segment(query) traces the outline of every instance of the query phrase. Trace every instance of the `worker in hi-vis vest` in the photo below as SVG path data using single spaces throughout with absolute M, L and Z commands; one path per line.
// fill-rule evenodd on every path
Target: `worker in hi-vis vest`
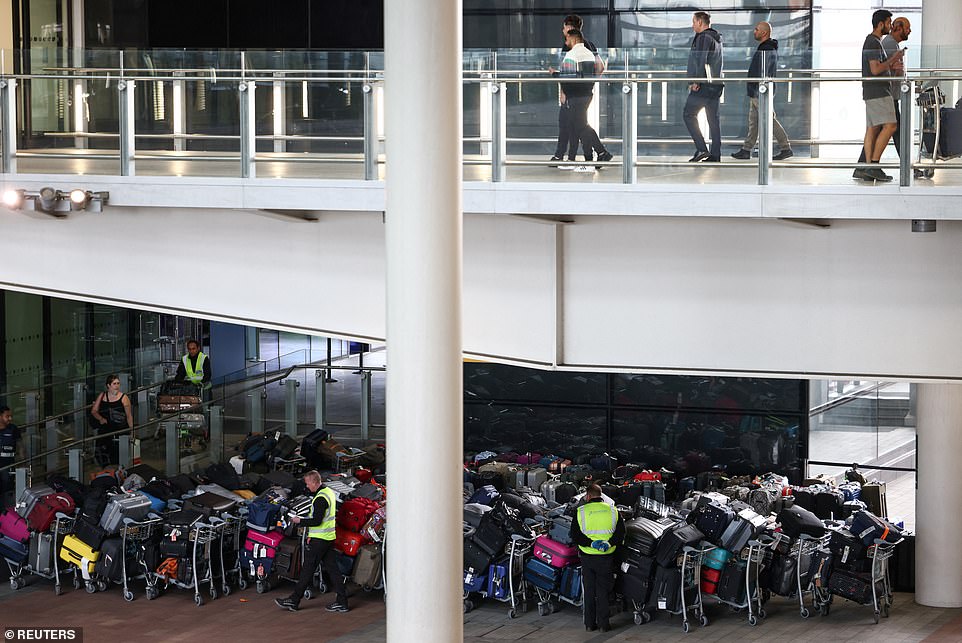
M 570 529 L 571 541 L 578 547 L 582 566 L 582 576 L 584 592 L 583 609 L 586 631 L 609 631 L 609 596 L 613 588 L 615 571 L 614 556 L 616 549 L 623 542 L 626 530 L 617 509 L 603 500 L 601 487 L 593 483 L 588 486 L 584 501 L 578 508 Z
M 314 498 L 307 517 L 292 515 L 291 519 L 294 524 L 307 528 L 307 536 L 302 567 L 298 581 L 289 597 L 275 599 L 275 603 L 280 607 L 291 611 L 297 611 L 305 590 L 311 585 L 317 567 L 322 563 L 333 584 L 335 595 L 335 601 L 326 606 L 326 611 L 344 613 L 349 611 L 343 574 L 337 569 L 335 543 L 336 535 L 336 496 L 333 490 L 323 485 L 320 475 L 315 469 L 304 474 L 303 480 L 309 492 Z
M 175 376 L 175 381 L 186 381 L 200 386 L 203 388 L 209 388 L 211 377 L 211 363 L 210 358 L 200 351 L 200 345 L 197 340 L 191 339 L 186 344 L 187 354 L 183 356 Z

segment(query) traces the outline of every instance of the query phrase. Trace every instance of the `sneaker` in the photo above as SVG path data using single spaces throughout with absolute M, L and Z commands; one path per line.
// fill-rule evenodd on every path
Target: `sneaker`
M 591 166 L 585 165 L 582 165 L 574 167 L 574 172 L 579 173 L 591 173 L 595 172 L 595 168 Z
M 778 161 L 785 160 L 794 156 L 794 152 L 790 149 L 783 149 L 773 156 L 772 159 L 774 161 Z
M 326 611 L 331 612 L 343 613 L 347 613 L 349 610 L 348 606 L 339 602 L 340 601 L 336 601 L 326 606 Z
M 558 162 L 560 162 L 564 160 L 562 156 L 560 156 L 554 155 L 556 156 L 552 156 L 549 160 L 551 164 L 548 166 L 555 168 L 559 167 Z
M 612 160 L 613 156 L 610 152 L 606 150 L 601 153 L 597 156 L 597 160 L 601 162 L 607 162 Z
M 718 157 L 709 156 L 703 160 L 705 161 L 703 162 L 712 163 L 720 163 L 722 158 Z
M 873 181 L 874 179 L 870 176 L 866 174 L 866 168 L 856 168 L 853 172 L 852 179 L 859 179 L 865 181 Z
M 569 171 L 574 170 L 575 166 L 570 164 L 568 165 L 559 165 L 559 169 L 562 170 Z M 576 159 L 569 158 L 568 160 L 567 158 L 568 163 L 573 163 Z
M 732 158 L 740 160 L 750 160 L 751 156 L 750 150 L 740 149 L 736 152 L 731 154 Z
M 881 182 L 889 182 L 893 180 L 893 177 L 885 173 L 881 168 L 874 167 L 866 170 L 866 174 L 872 179 Z
M 695 153 L 693 157 L 690 158 L 688 162 L 701 162 L 706 160 L 710 158 L 709 152 L 705 151 L 700 151 Z
M 299 610 L 299 605 L 289 598 L 279 599 L 275 599 L 275 604 L 282 609 L 286 609 L 293 612 Z

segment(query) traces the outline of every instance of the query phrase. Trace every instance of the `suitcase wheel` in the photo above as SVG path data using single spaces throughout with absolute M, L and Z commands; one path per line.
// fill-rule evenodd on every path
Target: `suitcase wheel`
M 94 593 L 98 590 L 94 581 L 87 581 L 85 584 L 85 588 L 87 593 L 92 594 Z
M 195 603 L 198 607 L 203 605 L 204 601 L 203 596 L 199 595 L 201 594 L 196 594 L 194 597 L 194 601 Z
M 26 584 L 24 579 L 17 577 L 12 577 L 10 580 L 10 585 L 12 590 L 18 590 L 24 587 Z
M 124 599 L 128 602 L 132 602 L 135 598 L 133 592 L 130 590 L 124 590 L 123 595 Z
M 238 581 L 238 585 L 239 589 L 243 590 L 247 588 L 248 584 L 246 579 L 241 576 Z

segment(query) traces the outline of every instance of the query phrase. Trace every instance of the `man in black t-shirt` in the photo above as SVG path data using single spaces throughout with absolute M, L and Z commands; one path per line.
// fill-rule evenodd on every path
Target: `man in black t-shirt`
M 12 421 L 12 415 L 9 407 L 5 405 L 0 405 L 0 469 L 16 462 L 19 456 L 22 460 L 24 456 L 20 429 Z M 0 511 L 6 506 L 7 501 L 6 494 L 13 491 L 13 471 L 8 469 L 0 472 Z
M 862 94 L 866 110 L 866 128 L 864 138 L 864 149 L 868 163 L 877 165 L 884 150 L 897 127 L 896 115 L 888 81 L 862 80 Z M 899 50 L 888 57 L 882 45 L 882 38 L 891 32 L 892 12 L 880 8 L 872 14 L 873 31 L 865 37 L 862 48 L 862 67 L 861 71 L 863 78 L 888 77 L 891 71 L 899 66 L 904 55 L 904 50 Z M 863 170 L 858 177 L 868 181 L 891 181 L 892 177 L 884 173 L 879 167 L 870 167 Z
M 568 103 L 566 94 L 562 88 L 559 93 L 560 102 L 559 107 L 559 132 L 555 152 L 550 161 L 563 161 L 567 151 L 568 161 L 575 161 L 579 139 L 578 132 L 572 131 L 570 106 Z M 564 44 L 562 58 L 562 63 L 565 56 L 570 49 L 567 43 L 567 38 L 570 31 L 574 30 L 581 31 L 583 26 L 583 20 L 580 16 L 571 14 L 564 18 L 562 31 Z M 593 54 L 598 65 L 603 67 L 597 48 L 591 41 L 584 39 L 583 44 Z M 583 150 L 586 162 L 592 160 L 592 148 L 583 145 Z M 575 169 L 569 165 L 560 167 L 567 170 Z M 553 65 L 548 71 L 555 73 Z

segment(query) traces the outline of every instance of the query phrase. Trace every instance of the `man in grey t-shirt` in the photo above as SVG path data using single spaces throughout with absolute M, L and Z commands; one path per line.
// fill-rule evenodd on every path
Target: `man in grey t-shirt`
M 874 80 L 870 78 L 887 76 L 900 65 L 904 54 L 904 50 L 899 50 L 890 56 L 886 56 L 882 43 L 882 37 L 891 32 L 892 14 L 888 10 L 880 9 L 873 13 L 872 19 L 873 31 L 867 35 L 862 47 L 862 76 L 868 80 L 862 80 L 862 92 L 866 110 L 866 128 L 863 142 L 867 163 L 878 164 L 882 154 L 897 126 L 896 116 L 889 83 Z M 869 181 L 891 181 L 892 177 L 886 174 L 878 167 L 868 167 L 860 173 L 859 178 Z

